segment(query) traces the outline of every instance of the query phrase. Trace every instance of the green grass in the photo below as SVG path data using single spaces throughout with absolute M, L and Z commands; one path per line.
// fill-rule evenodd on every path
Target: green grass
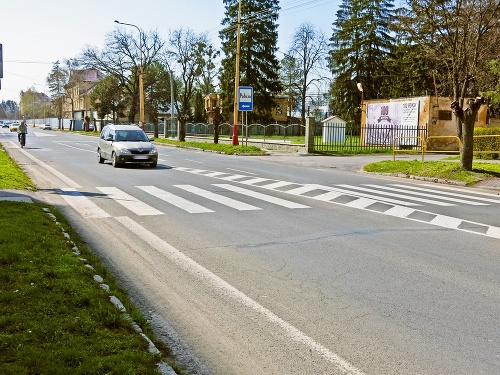
M 95 274 L 102 276 L 114 294 L 123 302 L 134 319 L 148 332 L 147 322 L 137 312 L 97 260 L 81 243 L 77 245 L 82 255 L 78 256 L 71 251 L 74 245 L 64 237 L 61 225 L 72 240 L 78 238 L 61 215 L 51 210 L 56 216 L 60 226 L 44 211 L 41 204 L 2 201 L 0 205 L 0 271 L 0 374 L 156 374 L 160 357 L 149 352 L 147 342 L 133 330 L 131 324 L 109 300 L 109 295 L 92 279 Z M 95 270 L 85 267 L 80 256 L 90 261 Z
M 264 155 L 265 151 L 257 147 L 253 146 L 245 146 L 241 140 L 240 145 L 236 146 L 225 144 L 220 143 L 216 144 L 207 142 L 194 142 L 190 141 L 182 142 L 175 140 L 160 138 L 155 138 L 155 142 L 166 144 L 182 148 L 192 148 L 201 149 L 207 151 L 211 151 L 224 154 L 231 155 L 235 154 L 242 155 Z
M 35 374 L 158 374 L 157 365 L 163 359 L 180 374 L 185 373 L 171 356 L 170 350 L 155 338 L 147 321 L 129 300 L 127 294 L 117 284 L 112 276 L 58 211 L 40 203 L 32 203 L 0 201 L 0 375 Z M 2 189 L 34 189 L 34 185 L 3 149 L 0 149 L 0 180 Z M 134 330 L 131 323 L 109 300 L 110 295 L 116 296 L 125 306 L 129 315 L 155 343 L 161 354 L 149 353 L 147 341 Z M 94 279 L 94 275 L 99 275 L 110 288 L 110 292 L 104 291 Z M 75 246 L 81 255 L 74 254 Z M 54 216 L 50 216 L 45 210 L 49 210 Z M 70 242 L 64 235 L 69 234 Z
M 17 164 L 10 157 L 0 144 L 0 189 L 7 189 L 30 190 L 35 190 L 35 187 L 29 178 L 25 175 Z
M 473 170 L 469 171 L 463 170 L 458 162 L 450 161 L 420 161 L 416 160 L 410 161 L 393 161 L 389 160 L 369 164 L 364 166 L 364 170 L 368 172 L 398 174 L 404 173 L 409 176 L 418 176 L 430 178 L 436 178 L 450 180 L 461 181 L 467 184 L 472 184 L 490 178 L 500 178 L 500 163 L 489 163 L 483 162 L 477 163 L 473 163 Z

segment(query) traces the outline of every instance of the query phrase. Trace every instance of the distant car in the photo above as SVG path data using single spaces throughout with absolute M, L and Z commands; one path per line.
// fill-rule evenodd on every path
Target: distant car
M 44 124 L 42 128 L 44 130 L 52 130 L 52 128 L 50 124 Z
M 9 128 L 10 126 L 10 122 L 6 121 L 5 120 L 2 124 L 2 128 Z
M 135 164 L 149 164 L 152 168 L 156 167 L 158 159 L 158 152 L 156 148 L 143 130 L 133 125 L 106 125 L 101 132 L 97 149 L 97 158 L 99 163 L 103 163 L 107 160 L 111 160 L 113 167 L 118 167 L 124 164 L 130 163 Z
M 12 123 L 11 123 L 9 127 L 11 132 L 13 132 L 17 131 L 17 130 L 20 125 L 20 123 L 14 122 Z

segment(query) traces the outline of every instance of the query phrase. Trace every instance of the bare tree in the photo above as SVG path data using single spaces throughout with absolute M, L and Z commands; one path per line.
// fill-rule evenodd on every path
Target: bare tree
M 494 0 L 407 0 L 408 8 L 401 20 L 412 40 L 424 46 L 428 56 L 434 61 L 438 71 L 447 74 L 440 79 L 442 84 L 441 93 L 450 93 L 459 108 L 463 107 L 465 98 L 478 96 L 481 83 L 480 78 L 486 69 L 487 62 L 498 55 L 498 46 L 500 42 L 500 34 L 498 30 L 500 26 L 500 1 Z M 473 123 L 471 131 L 464 131 L 464 126 L 468 126 L 468 122 L 462 120 L 456 115 L 457 127 L 457 133 L 460 138 L 472 137 L 468 140 L 463 139 L 464 143 L 462 151 L 467 157 L 461 157 L 461 167 L 468 170 L 472 169 Z
M 307 90 L 313 82 L 318 82 L 324 79 L 320 70 L 324 65 L 328 50 L 328 46 L 327 39 L 323 33 L 316 30 L 312 24 L 306 23 L 302 23 L 296 30 L 292 42 L 292 46 L 289 51 L 290 56 L 295 58 L 301 75 L 300 80 L 296 85 L 299 90 L 301 102 L 301 114 L 302 124 L 305 124 L 305 107 Z
M 177 101 L 174 103 L 177 111 L 180 125 L 179 138 L 180 141 L 185 141 L 186 131 L 186 124 L 188 120 L 192 115 L 191 110 L 192 101 L 194 93 L 194 85 L 201 76 L 203 71 L 207 65 L 207 51 L 212 51 L 206 34 L 196 34 L 190 29 L 185 30 L 181 28 L 171 32 L 169 40 L 170 49 L 167 53 L 167 58 L 170 71 L 174 70 L 180 73 L 178 76 L 180 80 L 181 87 L 175 87 Z M 175 65 L 178 69 L 172 69 Z M 173 84 L 177 86 L 177 81 Z
M 128 118 L 130 122 L 134 122 L 136 114 L 139 112 L 139 74 L 142 60 L 142 66 L 146 74 L 150 65 L 157 61 L 160 54 L 165 44 L 156 31 L 147 34 L 141 31 L 138 36 L 126 32 L 125 28 L 118 28 L 106 35 L 105 48 L 100 52 L 96 47 L 86 46 L 83 51 L 81 57 L 81 63 L 85 68 L 98 70 L 117 79 L 121 88 L 122 88 L 129 98 L 129 107 Z M 147 92 L 148 86 L 143 88 Z

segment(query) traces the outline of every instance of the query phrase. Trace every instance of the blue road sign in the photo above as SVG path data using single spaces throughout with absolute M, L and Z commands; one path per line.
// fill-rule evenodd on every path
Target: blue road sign
M 241 111 L 252 111 L 253 109 L 253 87 L 241 86 L 239 87 L 238 88 L 238 110 Z

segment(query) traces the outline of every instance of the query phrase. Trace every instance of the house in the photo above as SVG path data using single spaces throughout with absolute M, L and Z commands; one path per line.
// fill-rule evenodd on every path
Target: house
M 89 95 L 97 84 L 104 76 L 101 72 L 95 69 L 91 69 L 87 70 L 71 70 L 69 81 L 66 87 L 66 93 L 65 100 L 63 104 L 63 118 L 67 118 L 75 120 L 84 120 L 86 116 L 92 119 L 97 117 L 96 109 L 91 106 Z

